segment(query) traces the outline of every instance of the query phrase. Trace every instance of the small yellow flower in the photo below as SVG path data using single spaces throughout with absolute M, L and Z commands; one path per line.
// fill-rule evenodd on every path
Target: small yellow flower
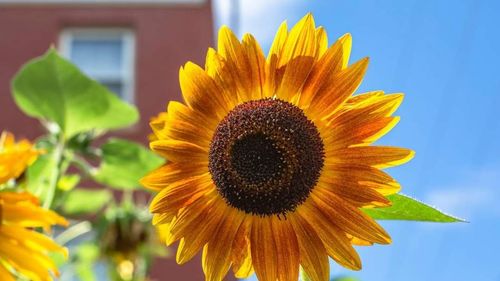
M 50 272 L 58 276 L 57 267 L 48 255 L 48 252 L 60 252 L 67 256 L 67 250 L 54 242 L 48 237 L 41 233 L 34 231 L 33 228 L 40 228 L 48 229 L 53 225 L 67 225 L 66 220 L 52 211 L 41 208 L 36 197 L 26 192 L 19 193 L 13 192 L 0 192 L 0 280 L 5 281 L 12 281 L 16 280 L 12 273 L 15 272 L 24 276 L 34 281 L 41 281 L 52 280 Z
M 32 144 L 27 140 L 22 140 L 16 143 L 14 136 L 10 133 L 4 131 L 0 137 L 0 184 L 7 182 L 10 179 L 14 179 L 20 176 L 30 164 L 32 164 L 40 153 L 40 151 L 34 148 Z
M 14 272 L 35 281 L 43 281 L 52 280 L 51 273 L 58 275 L 57 267 L 49 257 L 47 252 L 60 252 L 67 256 L 67 250 L 54 242 L 48 237 L 32 229 L 37 228 L 42 228 L 48 231 L 52 225 L 67 225 L 67 221 L 52 211 L 41 208 L 36 197 L 26 192 L 12 192 L 0 191 L 0 281 L 15 281 Z M 16 143 L 13 134 L 3 132 L 0 141 L 0 184 L 19 177 L 31 163 L 35 161 L 40 151 L 35 149 L 29 141 L 23 140 Z
M 256 40 L 247 33 L 240 42 L 227 26 L 220 29 L 218 40 L 218 51 L 209 48 L 204 69 L 189 61 L 180 71 L 180 84 L 185 103 L 170 102 L 166 113 L 157 118 L 151 125 L 156 138 L 150 144 L 154 151 L 168 159 L 168 163 L 149 174 L 141 181 L 145 186 L 159 192 L 151 204 L 154 224 L 161 225 L 167 245 L 179 240 L 177 263 L 184 263 L 203 250 L 202 266 L 207 280 L 221 281 L 231 267 L 236 277 L 246 277 L 255 272 L 260 281 L 293 281 L 298 279 L 300 264 L 312 281 L 329 281 L 329 256 L 347 268 L 359 270 L 362 262 L 352 245 L 388 244 L 392 241 L 383 228 L 359 209 L 370 207 L 385 207 L 391 205 L 385 195 L 396 193 L 400 188 L 399 183 L 380 169 L 401 164 L 413 157 L 411 149 L 370 145 L 393 127 L 400 118 L 391 116 L 402 101 L 403 94 L 386 94 L 382 91 L 353 95 L 361 82 L 368 64 L 367 57 L 349 66 L 351 36 L 347 33 L 329 47 L 325 30 L 316 26 L 311 15 L 307 15 L 289 31 L 285 22 L 279 29 L 266 59 Z

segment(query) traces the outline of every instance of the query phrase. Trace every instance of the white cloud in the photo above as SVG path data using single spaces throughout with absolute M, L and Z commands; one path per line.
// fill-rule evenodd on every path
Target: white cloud
M 240 15 L 239 24 L 239 36 L 245 33 L 250 33 L 254 35 L 261 44 L 264 50 L 267 50 L 271 43 L 275 33 L 282 21 L 287 20 L 291 23 L 293 23 L 303 16 L 307 12 L 306 7 L 307 1 L 293 0 L 275 0 L 271 1 L 267 0 L 214 0 L 214 9 L 216 28 L 218 29 L 222 24 L 230 25 L 230 12 L 231 6 L 234 1 L 239 1 Z
M 498 204 L 500 197 L 500 167 L 495 167 L 472 172 L 468 172 L 459 176 L 459 180 L 447 186 L 436 186 L 427 196 L 426 202 L 450 213 L 469 220 L 478 215 L 487 214 L 490 216 L 500 216 L 500 204 Z

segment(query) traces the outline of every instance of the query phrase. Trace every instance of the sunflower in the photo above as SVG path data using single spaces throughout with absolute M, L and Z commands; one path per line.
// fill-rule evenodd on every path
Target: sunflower
M 27 166 L 35 161 L 40 152 L 39 150 L 35 149 L 29 141 L 24 139 L 17 142 L 15 142 L 15 138 L 10 132 L 3 132 L 0 138 L 0 185 L 8 181 L 8 180 L 18 178 L 23 173 Z
M 49 270 L 58 275 L 56 266 L 47 254 L 49 252 L 59 252 L 67 255 L 66 249 L 62 248 L 45 235 L 32 229 L 37 228 L 49 229 L 54 224 L 67 225 L 66 220 L 53 212 L 40 207 L 36 197 L 26 192 L 14 192 L 0 191 L 0 281 L 13 281 L 17 279 L 13 273 L 29 278 L 34 281 L 41 281 L 52 280 Z M 3 133 L 0 145 L 0 164 L 1 178 L 0 185 L 11 179 L 16 178 L 23 173 L 26 167 L 34 161 L 39 153 L 29 142 L 24 140 L 16 143 L 11 133 Z
M 300 265 L 312 281 L 325 281 L 329 279 L 329 257 L 348 269 L 360 270 L 362 262 L 352 245 L 388 244 L 392 241 L 383 228 L 359 209 L 390 206 L 390 201 L 385 196 L 400 191 L 399 183 L 380 169 L 402 164 L 413 157 L 411 149 L 370 145 L 391 129 L 400 119 L 391 116 L 403 100 L 403 94 L 384 94 L 383 90 L 353 95 L 361 82 L 368 64 L 367 58 L 348 65 L 352 37 L 347 33 L 329 47 L 325 30 L 321 27 L 316 28 L 313 18 L 309 13 L 289 31 L 285 22 L 281 25 L 266 59 L 253 36 L 246 33 L 240 42 L 227 26 L 220 29 L 218 39 L 218 51 L 209 48 L 204 69 L 189 61 L 180 70 L 180 84 L 185 104 L 173 101 L 168 104 L 167 113 L 150 124 L 157 139 L 151 142 L 151 149 L 170 161 L 141 180 L 145 186 L 158 192 L 151 204 L 153 223 L 167 229 L 166 245 L 179 241 L 176 259 L 179 264 L 185 263 L 202 249 L 202 266 L 207 280 L 220 281 L 232 269 L 236 277 L 243 278 L 255 272 L 260 281 L 297 281 Z

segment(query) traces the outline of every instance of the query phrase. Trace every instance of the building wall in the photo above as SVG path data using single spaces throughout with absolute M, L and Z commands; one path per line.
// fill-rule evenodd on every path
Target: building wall
M 0 5 L 0 130 L 9 130 L 20 136 L 32 139 L 40 135 L 43 131 L 38 121 L 25 116 L 16 106 L 11 96 L 10 81 L 21 65 L 30 59 L 42 55 L 51 44 L 57 45 L 59 34 L 65 27 L 124 27 L 134 29 L 136 38 L 135 100 L 141 114 L 141 122 L 132 129 L 116 133 L 121 137 L 132 139 L 146 143 L 146 137 L 150 132 L 148 124 L 150 117 L 165 109 L 168 100 L 181 100 L 178 78 L 179 67 L 188 60 L 202 64 L 207 48 L 213 45 L 213 26 L 210 0 L 202 4 L 192 5 L 116 6 L 96 6 L 69 4 L 65 6 L 49 5 Z M 175 252 L 172 248 L 173 257 L 169 260 L 159 260 L 153 267 L 153 280 L 204 280 L 199 257 L 184 266 L 175 265 Z
M 68 27 L 124 27 L 134 29 L 136 37 L 136 61 L 135 102 L 141 113 L 141 122 L 135 129 L 120 133 L 121 136 L 144 142 L 150 130 L 147 124 L 150 117 L 165 109 L 168 100 L 177 100 L 181 98 L 178 80 L 178 73 L 180 66 L 189 60 L 202 64 L 208 46 L 212 46 L 213 38 L 212 15 L 209 0 L 205 4 L 193 5 L 154 5 L 147 7 L 133 6 L 129 7 L 111 6 L 68 5 L 62 6 L 0 5 L 0 129 L 6 129 L 26 137 L 32 138 L 43 132 L 37 121 L 23 115 L 15 105 L 10 93 L 10 80 L 26 60 L 42 55 L 52 45 L 57 46 L 60 31 Z

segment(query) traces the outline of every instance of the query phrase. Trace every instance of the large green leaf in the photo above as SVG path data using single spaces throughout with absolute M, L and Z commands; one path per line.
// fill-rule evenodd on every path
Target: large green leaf
M 373 218 L 379 220 L 406 220 L 415 221 L 438 222 L 463 222 L 464 220 L 460 219 L 444 213 L 426 204 L 405 195 L 399 194 L 394 194 L 387 197 L 392 203 L 392 206 L 385 208 L 367 208 L 362 210 Z
M 91 129 L 113 129 L 125 127 L 134 123 L 138 120 L 138 112 L 135 107 L 122 101 L 102 85 L 86 76 L 72 63 L 58 55 L 52 47 L 46 54 L 41 57 L 33 59 L 23 66 L 13 79 L 12 88 L 14 99 L 17 104 L 27 115 L 56 123 L 64 133 L 65 137 L 71 137 L 77 133 L 87 131 Z
M 92 214 L 97 212 L 103 208 L 106 204 L 112 200 L 112 193 L 108 190 L 103 189 L 99 190 L 83 189 L 79 188 L 69 192 L 62 205 L 62 209 L 66 215 L 73 215 Z
M 154 154 L 148 149 L 137 143 L 119 139 L 111 139 L 101 147 L 102 151 L 102 161 L 100 167 L 94 175 L 94 179 L 99 182 L 120 189 L 131 189 L 140 187 L 139 180 L 149 172 L 162 164 L 164 160 Z

